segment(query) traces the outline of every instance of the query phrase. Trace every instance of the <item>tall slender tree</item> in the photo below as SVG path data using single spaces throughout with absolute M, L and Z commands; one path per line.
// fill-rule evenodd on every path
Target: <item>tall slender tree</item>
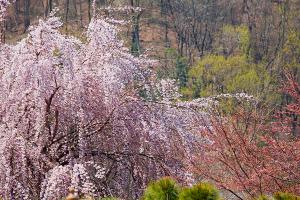
M 30 0 L 24 0 L 24 28 L 23 32 L 26 32 L 28 28 L 30 25 Z

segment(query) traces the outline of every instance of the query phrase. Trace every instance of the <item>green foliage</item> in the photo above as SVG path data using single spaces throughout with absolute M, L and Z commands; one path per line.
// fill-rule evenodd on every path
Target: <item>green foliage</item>
M 221 200 L 219 192 L 212 184 L 208 183 L 199 183 L 191 187 L 188 187 L 181 189 L 180 188 L 175 181 L 171 178 L 166 177 L 159 180 L 155 182 L 150 183 L 146 189 L 142 200 Z M 300 200 L 300 197 L 289 193 L 277 192 L 273 197 L 269 197 L 265 195 L 260 196 L 255 200 Z M 114 198 L 105 198 L 102 200 L 117 200 Z
M 182 57 L 178 57 L 176 63 L 176 75 L 177 75 L 176 77 L 179 82 L 180 89 L 181 88 L 186 87 L 188 79 L 187 75 L 188 73 L 188 68 L 187 59 Z
M 139 56 L 140 52 L 140 45 L 138 41 L 133 41 L 131 47 L 131 53 L 135 56 Z
M 287 67 L 296 67 L 297 64 L 299 68 L 300 58 L 299 59 L 300 51 L 300 32 L 294 31 L 290 31 L 290 32 L 288 35 L 287 40 L 284 47 L 282 51 L 283 53 L 283 57 L 285 60 L 287 64 Z
M 174 180 L 170 178 L 164 178 L 154 182 L 153 182 L 147 187 L 145 192 L 144 195 L 143 200 L 177 200 L 178 198 L 179 192 L 179 188 Z
M 248 27 L 245 25 L 235 26 L 226 24 L 223 28 L 222 33 L 223 42 L 222 40 L 223 48 L 224 48 L 230 51 L 237 52 L 241 54 L 246 54 L 247 56 L 249 52 L 250 40 L 250 33 Z
M 267 196 L 263 195 L 261 196 L 256 200 L 270 200 Z
M 200 183 L 190 188 L 184 188 L 181 192 L 179 196 L 179 200 L 219 200 L 219 193 L 217 189 L 212 185 L 208 183 Z
M 177 50 L 173 48 L 166 48 L 165 50 L 165 54 L 167 58 L 176 59 L 178 56 Z
M 300 200 L 300 197 L 289 193 L 277 192 L 279 193 L 277 193 L 272 197 L 274 198 L 270 198 L 264 195 L 263 195 L 256 200 Z
M 164 53 L 165 59 L 163 64 L 164 66 L 158 69 L 157 75 L 159 79 L 167 79 L 165 78 L 175 79 L 177 78 L 176 65 L 177 61 L 179 57 L 179 56 L 176 49 L 172 48 L 166 48 Z
M 160 68 L 157 74 L 159 79 L 163 79 L 168 78 L 177 80 L 179 84 L 179 87 L 182 88 L 186 87 L 188 80 L 188 68 L 189 66 L 187 58 L 182 56 L 178 55 L 177 50 L 172 48 L 167 48 L 165 51 L 165 58 L 166 62 L 164 67 Z
M 221 41 L 216 43 L 222 50 L 221 52 L 207 55 L 203 57 L 193 66 L 192 66 L 188 72 L 188 80 L 187 84 L 182 86 L 181 91 L 182 95 L 187 99 L 217 95 L 225 93 L 246 93 L 254 96 L 268 103 L 277 104 L 281 97 L 277 94 L 278 86 L 277 76 L 275 74 L 271 74 L 266 67 L 267 64 L 263 62 L 259 63 L 252 62 L 251 58 L 249 58 L 250 44 L 250 34 L 247 26 L 240 26 L 224 25 L 220 34 Z
M 289 193 L 285 193 L 279 192 L 280 193 L 276 193 L 274 196 L 275 200 L 300 200 L 300 197 Z
M 300 82 L 300 37 L 300 32 L 298 31 L 290 31 L 287 37 L 287 40 L 283 48 L 281 53 L 282 55 L 282 63 L 281 65 L 283 66 L 294 74 L 297 79 L 298 82 Z
M 246 56 L 231 56 L 227 58 L 223 56 L 217 55 L 208 55 L 199 61 L 195 66 L 191 68 L 188 75 L 189 79 L 188 87 L 182 90 L 185 96 L 189 95 L 189 98 L 193 98 L 202 96 L 206 96 L 215 95 L 223 93 L 238 93 L 245 92 L 256 96 L 260 96 L 265 90 L 269 88 L 270 83 L 272 79 L 268 72 L 265 69 L 263 65 L 253 64 L 247 60 Z

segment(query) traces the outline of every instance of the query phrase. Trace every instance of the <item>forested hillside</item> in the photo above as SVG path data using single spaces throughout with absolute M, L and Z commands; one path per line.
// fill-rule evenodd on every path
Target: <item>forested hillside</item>
M 298 77 L 299 45 L 299 15 L 300 3 L 296 0 L 275 0 L 253 1 L 244 0 L 230 1 L 213 0 L 203 1 L 186 0 L 182 1 L 154 0 L 98 0 L 95 5 L 101 14 L 121 18 L 129 23 L 123 27 L 121 37 L 125 40 L 133 53 L 137 55 L 146 52 L 161 61 L 160 76 L 175 78 L 179 80 L 182 92 L 186 98 L 192 98 L 229 92 L 248 92 L 274 102 L 282 102 L 283 98 L 275 99 L 266 94 L 271 93 L 278 87 L 278 83 L 283 80 L 282 70 L 287 69 Z M 46 18 L 54 8 L 59 8 L 59 16 L 65 21 L 62 31 L 70 35 L 81 36 L 92 17 L 92 0 L 17 0 L 9 10 L 4 27 L 6 34 L 2 34 L 2 40 L 13 43 L 23 38 L 30 25 L 36 24 L 39 18 Z M 115 8 L 129 6 L 131 10 L 124 12 L 117 10 L 106 10 L 107 7 Z M 229 69 L 222 69 L 221 65 L 230 65 Z M 212 67 L 203 67 L 207 65 Z M 201 77 L 200 81 L 197 77 Z
M 0 0 L 0 199 L 29 199 L 58 200 L 67 196 L 69 187 L 78 197 L 94 199 L 113 197 L 122 199 L 165 200 L 261 199 L 297 199 L 300 192 L 300 0 L 48 0 Z

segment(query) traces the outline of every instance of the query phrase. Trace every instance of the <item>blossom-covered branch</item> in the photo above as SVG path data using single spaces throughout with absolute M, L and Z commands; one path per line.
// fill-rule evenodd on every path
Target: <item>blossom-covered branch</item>
M 155 62 L 143 57 L 133 57 L 118 39 L 116 27 L 102 18 L 92 18 L 87 33 L 87 43 L 83 43 L 76 38 L 63 35 L 58 30 L 62 24 L 58 18 L 52 15 L 49 19 L 39 21 L 26 38 L 14 46 L 1 45 L 0 102 L 0 196 L 6 199 L 59 199 L 65 196 L 69 186 L 73 186 L 79 194 L 99 197 L 113 194 L 128 199 L 136 199 L 149 181 L 166 175 L 171 175 L 183 181 L 193 181 L 190 172 L 193 155 L 200 151 L 200 137 L 196 135 L 203 127 L 197 122 L 204 114 L 185 109 L 181 109 L 162 103 L 148 102 L 140 95 L 144 85 L 150 84 L 154 77 L 149 69 Z M 168 92 L 162 88 L 162 92 Z

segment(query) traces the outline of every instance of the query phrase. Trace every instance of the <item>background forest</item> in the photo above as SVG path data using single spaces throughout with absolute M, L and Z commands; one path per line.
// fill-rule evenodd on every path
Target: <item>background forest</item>
M 299 16 L 300 2 L 296 0 L 267 0 L 259 1 L 237 0 L 232 1 L 210 0 L 201 1 L 187 0 L 180 1 L 156 0 L 96 0 L 97 9 L 102 9 L 102 14 L 124 19 L 132 22 L 122 28 L 121 36 L 127 43 L 133 54 L 138 55 L 145 52 L 160 60 L 161 66 L 157 69 L 159 78 L 174 78 L 178 80 L 183 97 L 188 99 L 224 93 L 246 92 L 269 102 L 273 105 L 283 105 L 290 101 L 287 96 L 278 95 L 278 88 L 285 77 L 282 71 L 287 70 L 298 80 L 299 56 L 300 48 L 299 33 L 300 29 Z M 54 8 L 60 8 L 59 12 L 64 22 L 63 31 L 69 35 L 80 36 L 85 30 L 92 16 L 92 0 L 17 0 L 9 11 L 5 25 L 6 35 L 6 42 L 11 43 L 21 39 L 28 30 L 29 26 L 36 23 L 40 17 L 47 17 Z M 110 12 L 105 11 L 104 7 L 121 7 L 123 6 L 140 7 L 141 11 L 132 9 L 130 13 Z
M 72 185 L 81 196 L 98 197 L 115 196 L 124 199 L 172 199 L 156 195 L 171 193 L 175 199 L 220 199 L 218 191 L 209 184 L 196 182 L 212 182 L 221 192 L 220 197 L 226 199 L 267 199 L 273 195 L 275 199 L 299 198 L 284 192 L 300 195 L 300 14 L 300 0 L 65 0 L 18 0 L 12 1 L 0 0 L 0 103 L 0 197 L 7 199 L 60 199 L 66 196 L 68 187 Z M 203 190 L 214 197 L 196 197 Z M 169 175 L 177 181 L 167 178 L 156 182 L 150 182 Z M 176 183 L 183 185 L 182 190 Z

